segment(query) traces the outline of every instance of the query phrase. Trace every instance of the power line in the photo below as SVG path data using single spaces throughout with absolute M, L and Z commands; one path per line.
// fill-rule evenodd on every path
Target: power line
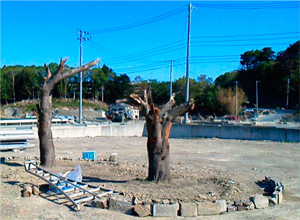
M 241 39 L 225 40 L 214 40 L 210 41 L 212 40 L 206 41 L 193 41 L 193 43 L 204 43 L 208 42 L 206 43 L 215 42 L 229 42 L 244 41 L 258 41 L 269 40 L 267 41 L 272 40 L 287 39 L 299 39 L 299 36 L 295 37 L 286 37 L 270 38 L 264 38 L 248 39 Z
M 148 57 L 168 53 L 177 50 L 186 48 L 186 46 L 183 39 L 170 43 L 148 50 L 133 54 L 129 55 L 122 55 L 113 57 L 105 60 L 112 65 L 117 64 L 121 62 L 127 61 L 144 60 Z M 204 38 L 225 38 L 229 37 L 262 36 L 287 35 L 300 33 L 300 32 L 292 32 L 288 33 L 276 33 L 264 34 L 242 35 L 219 36 L 196 37 L 191 38 L 193 39 Z M 208 41 L 192 41 L 192 44 L 199 43 L 219 42 L 244 41 L 268 40 L 287 39 L 292 39 L 297 37 L 281 37 L 275 38 L 276 37 L 272 38 L 250 39 L 224 40 Z M 101 45 L 94 41 L 89 41 L 91 42 L 87 42 L 87 45 L 95 49 L 110 55 L 113 56 L 120 53 L 110 49 L 102 45 Z M 255 46 L 259 46 L 263 44 L 239 45 L 195 45 L 198 46 Z M 285 44 L 284 42 L 279 44 Z M 149 61 L 149 62 L 153 62 L 153 60 Z M 179 59 L 184 59 L 183 57 Z M 279 43 L 274 43 L 277 44 Z
M 241 2 L 235 3 L 219 3 L 215 4 L 205 3 L 200 3 L 193 4 L 197 7 L 202 8 L 206 8 L 225 9 L 255 9 L 253 10 L 262 9 L 278 9 L 295 8 L 299 8 L 299 2 L 291 1 L 293 2 L 263 2 L 243 3 L 239 3 Z
M 199 46 L 204 47 L 223 47 L 232 46 L 230 47 L 237 46 L 263 46 L 267 47 L 266 44 L 236 44 L 224 45 L 218 44 L 220 45 L 215 44 L 207 45 L 208 44 L 196 45 L 198 44 L 192 46 L 201 47 Z M 286 42 L 288 43 L 271 43 L 271 45 L 283 45 L 290 44 L 290 42 Z
M 123 55 L 116 51 L 110 49 L 104 46 L 99 44 L 96 42 L 91 40 L 91 41 L 86 42 L 86 44 L 92 48 L 105 53 L 109 55 L 114 56 L 118 55 L 119 56 L 123 56 Z
M 220 62 L 238 62 L 238 60 L 232 60 L 233 57 L 240 57 L 240 55 L 221 55 L 217 56 L 191 56 L 190 59 L 191 63 L 202 63 L 213 62 L 211 63 Z M 113 70 L 117 71 L 121 71 L 122 72 L 127 71 L 131 71 L 142 70 L 153 67 L 162 66 L 166 65 L 161 63 L 166 63 L 171 61 L 162 61 L 160 62 L 154 62 L 150 64 L 144 65 L 134 66 L 123 68 L 118 68 Z M 181 65 L 185 63 L 185 59 L 187 58 L 179 58 L 177 59 L 176 60 L 177 65 Z
M 287 33 L 275 33 L 259 34 L 255 34 L 239 35 L 233 35 L 217 36 L 205 36 L 191 37 L 194 38 L 226 38 L 243 37 L 247 37 L 264 36 L 268 36 L 281 35 L 285 35 L 298 34 L 299 36 L 300 32 L 289 32 Z
M 182 13 L 186 11 L 185 7 L 181 7 L 176 9 L 158 16 L 150 18 L 145 20 L 130 24 L 126 25 L 108 28 L 105 28 L 96 30 L 88 31 L 92 34 L 95 34 L 111 32 L 119 31 L 133 28 L 138 27 L 149 24 L 161 21 L 177 15 Z
M 167 64 L 162 64 L 160 65 L 151 65 L 153 66 L 148 65 L 136 67 L 131 69 L 130 67 L 121 69 L 114 69 L 114 71 L 123 73 L 128 74 L 136 73 L 147 72 L 153 70 L 155 70 L 169 68 L 169 65 Z M 239 63 L 239 60 L 211 60 L 209 61 L 190 61 L 190 64 L 200 64 L 207 63 L 205 64 L 212 63 Z M 175 64 L 173 64 L 173 67 L 181 66 L 185 64 L 185 62 L 183 61 Z
M 110 59 L 107 60 L 108 62 L 111 61 L 113 65 L 114 64 L 118 63 L 121 61 L 128 60 L 132 61 L 135 60 L 139 60 L 150 57 L 151 56 L 168 53 L 173 51 L 185 48 L 185 44 L 183 41 L 185 40 L 181 40 L 171 43 L 169 43 L 165 45 L 141 52 L 125 56 L 118 57 L 114 57 Z

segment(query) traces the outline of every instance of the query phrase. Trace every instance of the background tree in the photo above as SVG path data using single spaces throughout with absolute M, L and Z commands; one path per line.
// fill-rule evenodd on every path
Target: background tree
M 105 96 L 106 94 L 106 99 L 108 103 L 113 103 L 116 101 L 115 100 L 127 97 L 132 93 L 133 89 L 132 85 L 130 84 L 130 80 L 128 76 L 126 74 L 122 74 L 119 76 L 115 76 L 109 79 L 106 85 Z
M 219 88 L 218 91 L 218 98 L 220 105 L 222 109 L 222 112 L 226 114 L 233 115 L 235 114 L 235 90 L 234 92 L 231 88 L 225 89 Z M 238 88 L 237 91 L 237 113 L 239 114 L 242 109 L 242 106 L 241 106 L 244 101 L 245 97 L 245 94 L 241 88 Z
M 86 70 L 95 65 L 100 61 L 98 59 L 78 68 L 74 69 L 70 69 L 66 71 L 64 70 L 67 59 L 63 59 L 65 60 L 61 60 L 60 65 L 58 66 L 56 71 L 52 74 L 50 67 L 45 64 L 47 75 L 44 79 L 41 89 L 40 101 L 37 105 L 38 128 L 38 132 L 40 147 L 40 155 L 41 165 L 47 167 L 52 167 L 55 163 L 55 151 L 52 138 L 51 124 L 52 118 L 52 91 L 55 85 L 61 81 L 75 74 Z
M 267 47 L 260 50 L 254 50 L 248 51 L 241 55 L 241 60 L 240 62 L 243 68 L 239 70 L 223 74 L 217 77 L 215 84 L 223 88 L 228 88 L 232 86 L 236 80 L 237 80 L 245 93 L 250 103 L 249 107 L 253 107 L 256 101 L 256 88 L 255 81 L 262 81 L 259 85 L 259 100 L 260 106 L 273 108 L 278 107 L 286 107 L 287 89 L 287 82 L 289 78 L 289 90 L 290 94 L 289 99 L 289 108 L 298 108 L 299 104 L 299 83 L 300 49 L 300 43 L 298 41 L 286 48 L 287 49 L 276 54 L 271 48 Z

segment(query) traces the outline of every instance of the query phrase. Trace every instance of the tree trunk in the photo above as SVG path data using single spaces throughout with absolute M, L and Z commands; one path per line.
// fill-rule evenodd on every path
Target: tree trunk
M 177 117 L 185 113 L 194 108 L 194 104 L 193 100 L 176 107 L 172 108 L 175 103 L 174 96 L 175 98 L 175 94 L 171 97 L 170 101 L 163 106 L 159 109 L 152 104 L 148 105 L 147 94 L 145 91 L 145 101 L 141 99 L 138 95 L 132 94 L 130 97 L 140 104 L 143 108 L 146 114 L 146 124 L 148 135 L 147 145 L 148 157 L 148 175 L 147 180 L 151 181 L 160 182 L 170 182 L 172 179 L 170 169 L 170 153 L 169 136 L 173 120 Z
M 41 165 L 45 166 L 46 167 L 51 167 L 55 165 L 55 150 L 53 142 L 52 131 L 51 132 L 52 114 L 52 96 L 48 90 L 43 88 L 41 91 L 41 95 L 39 108 L 38 110 L 39 114 L 38 133 L 40 144 L 40 155 Z
M 146 123 L 148 135 L 147 145 L 148 157 L 148 175 L 147 180 L 152 181 L 156 181 L 167 182 L 171 181 L 170 164 L 170 149 L 168 139 L 171 126 L 171 122 L 167 122 L 161 119 L 159 115 L 159 110 L 156 108 L 154 108 L 154 112 L 152 114 L 153 117 L 146 117 Z
M 71 69 L 67 71 L 64 71 L 64 65 L 67 59 L 63 59 L 60 63 L 57 70 L 54 74 L 51 73 L 49 68 L 46 64 L 44 65 L 46 69 L 47 73 L 47 77 L 44 77 L 44 82 L 41 88 L 40 102 L 37 106 L 38 128 L 38 133 L 40 145 L 40 155 L 41 165 L 45 167 L 51 167 L 55 165 L 55 150 L 53 142 L 51 127 L 52 119 L 52 90 L 55 85 L 59 82 L 75 74 L 86 70 L 95 65 L 100 61 L 98 59 L 76 69 Z

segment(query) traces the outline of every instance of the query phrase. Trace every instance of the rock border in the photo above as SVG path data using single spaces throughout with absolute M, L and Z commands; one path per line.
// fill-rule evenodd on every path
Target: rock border
M 121 194 L 116 193 L 103 198 L 90 201 L 84 205 L 86 206 L 111 210 L 130 215 L 133 215 L 141 217 L 151 216 L 156 217 L 175 217 L 179 216 L 184 217 L 190 217 L 201 216 L 216 215 L 238 211 L 242 211 L 266 208 L 281 204 L 283 201 L 284 185 L 276 178 L 265 176 L 265 180 L 259 181 L 261 187 L 264 191 L 269 192 L 269 196 L 265 196 L 260 194 L 251 195 L 247 201 L 239 201 L 237 200 L 232 203 L 225 200 L 217 200 L 213 202 L 190 202 L 174 201 L 166 199 L 162 201 L 153 200 L 141 201 L 134 197 L 130 201 Z M 40 159 L 37 157 L 32 158 L 28 157 L 23 158 L 11 156 L 13 157 L 6 157 L 3 161 L 21 161 L 31 159 Z M 77 160 L 93 162 L 97 160 L 83 159 L 78 158 Z M 63 158 L 59 158 L 59 160 L 68 160 L 73 161 L 73 159 L 67 157 Z M 114 160 L 102 160 L 112 163 L 116 163 L 115 157 Z

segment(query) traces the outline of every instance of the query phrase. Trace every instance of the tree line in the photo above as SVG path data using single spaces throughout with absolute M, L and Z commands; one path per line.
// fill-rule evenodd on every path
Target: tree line
M 240 69 L 218 76 L 214 82 L 213 79 L 201 74 L 195 79 L 190 79 L 190 97 L 195 100 L 195 107 L 192 114 L 215 115 L 234 114 L 235 108 L 235 94 L 237 94 L 238 106 L 238 113 L 242 110 L 242 105 L 254 106 L 256 102 L 256 81 L 258 81 L 259 93 L 259 107 L 286 107 L 287 83 L 289 79 L 289 108 L 297 108 L 299 104 L 299 40 L 285 50 L 276 54 L 271 48 L 267 47 L 260 50 L 253 50 L 243 53 L 240 58 Z M 93 68 L 83 73 L 83 98 L 103 101 L 109 104 L 113 103 L 118 99 L 127 98 L 131 93 L 142 94 L 145 89 L 150 93 L 151 102 L 161 105 L 165 103 L 169 100 L 169 82 L 160 82 L 156 80 L 144 80 L 138 76 L 132 81 L 126 74 L 117 75 L 112 69 L 105 65 L 101 67 Z M 26 66 L 17 65 L 13 66 L 2 66 L 1 71 L 1 104 L 10 103 L 28 99 L 37 99 L 40 94 L 40 86 L 43 82 L 44 78 L 47 74 L 44 66 Z M 77 99 L 79 96 L 79 73 L 60 82 L 53 88 L 52 95 L 55 98 L 60 98 Z M 176 103 L 183 103 L 185 99 L 185 76 L 173 82 L 173 91 L 178 93 L 176 97 Z M 54 71 L 58 68 L 58 64 L 51 62 L 48 66 L 50 71 Z M 74 68 L 66 65 L 65 71 Z M 236 87 L 237 80 L 237 91 L 235 91 Z
M 215 81 L 215 85 L 224 88 L 232 87 L 235 81 L 238 81 L 239 86 L 242 88 L 246 95 L 249 103 L 256 103 L 256 83 L 257 83 L 259 98 L 259 106 L 264 107 L 287 107 L 293 109 L 299 109 L 299 82 L 300 50 L 300 40 L 289 46 L 286 50 L 276 53 L 269 47 L 264 48 L 261 50 L 253 50 L 243 53 L 240 60 L 241 68 L 237 70 L 220 75 Z

